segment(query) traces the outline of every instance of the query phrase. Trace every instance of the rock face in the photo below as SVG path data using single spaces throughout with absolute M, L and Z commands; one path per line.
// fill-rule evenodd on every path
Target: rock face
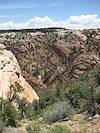
M 19 32 L 1 33 L 0 36 L 0 42 L 4 43 L 8 50 L 12 51 L 12 52 L 15 56 L 17 59 L 22 71 L 22 74 L 24 77 L 33 88 L 38 92 L 47 88 L 50 86 L 52 87 L 57 85 L 57 82 L 62 79 L 66 82 L 70 80 L 78 77 L 85 72 L 90 70 L 93 69 L 100 59 L 100 30 L 85 30 L 81 31 L 77 30 L 57 29 L 53 29 L 53 31 L 42 32 L 40 31 L 35 33 L 33 32 Z
M 7 99 L 8 97 L 9 92 L 10 90 L 10 86 L 14 84 L 16 82 L 17 82 L 22 86 L 24 90 L 20 95 L 20 97 L 25 97 L 27 101 L 31 103 L 32 101 L 36 99 L 37 101 L 38 99 L 38 97 L 36 93 L 32 88 L 26 81 L 21 74 L 21 71 L 17 61 L 15 57 L 11 51 L 5 49 L 7 48 L 2 44 L 0 44 L 0 97 L 4 97 L 2 98 Z

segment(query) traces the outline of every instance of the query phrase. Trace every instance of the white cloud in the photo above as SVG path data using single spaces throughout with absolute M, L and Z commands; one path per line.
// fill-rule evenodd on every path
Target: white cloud
M 75 16 L 71 16 L 68 20 L 68 22 L 70 25 L 71 26 L 74 28 L 100 28 L 100 17 L 99 19 L 97 14 L 92 14 L 94 15 L 87 15 Z
M 30 20 L 25 23 L 15 23 L 11 21 L 12 22 L 1 23 L 0 25 L 0 29 L 16 29 L 31 28 L 37 28 L 52 27 L 64 27 L 70 29 L 68 28 L 73 29 L 83 29 L 96 28 L 100 28 L 100 18 L 97 18 L 99 17 L 95 14 L 91 15 L 86 15 L 76 16 L 72 16 L 68 19 L 67 20 L 55 21 L 50 18 L 46 16 L 42 18 L 43 17 L 34 17 L 34 18 Z

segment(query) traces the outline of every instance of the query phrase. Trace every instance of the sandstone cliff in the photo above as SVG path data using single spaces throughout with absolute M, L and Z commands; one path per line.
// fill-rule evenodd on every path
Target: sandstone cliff
M 19 94 L 22 99 L 22 97 L 26 98 L 27 101 L 31 103 L 34 99 L 38 100 L 38 97 L 36 93 L 32 88 L 26 81 L 21 74 L 21 71 L 17 61 L 15 57 L 11 51 L 5 49 L 7 48 L 2 44 L 0 44 L 0 97 L 4 97 L 2 98 L 7 99 L 8 97 L 8 95 L 10 91 L 10 87 L 12 84 L 13 86 L 15 82 L 18 82 L 23 88 L 23 92 L 20 94 Z

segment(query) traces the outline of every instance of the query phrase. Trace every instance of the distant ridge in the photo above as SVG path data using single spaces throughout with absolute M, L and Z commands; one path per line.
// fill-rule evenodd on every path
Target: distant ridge
M 0 30 L 0 33 L 11 32 L 24 32 L 22 31 L 29 32 L 35 32 L 39 31 L 44 32 L 50 31 L 58 29 L 68 30 L 70 30 L 65 28 L 59 27 L 51 27 L 47 28 L 42 28 L 28 29 L 12 29 L 4 30 Z

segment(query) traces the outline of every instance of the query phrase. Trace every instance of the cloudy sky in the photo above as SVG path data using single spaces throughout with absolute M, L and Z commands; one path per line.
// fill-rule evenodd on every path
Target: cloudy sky
M 30 28 L 34 28 L 53 27 L 62 27 L 74 29 L 94 28 L 100 28 L 100 0 L 0 0 L 0 29 L 13 29 Z

